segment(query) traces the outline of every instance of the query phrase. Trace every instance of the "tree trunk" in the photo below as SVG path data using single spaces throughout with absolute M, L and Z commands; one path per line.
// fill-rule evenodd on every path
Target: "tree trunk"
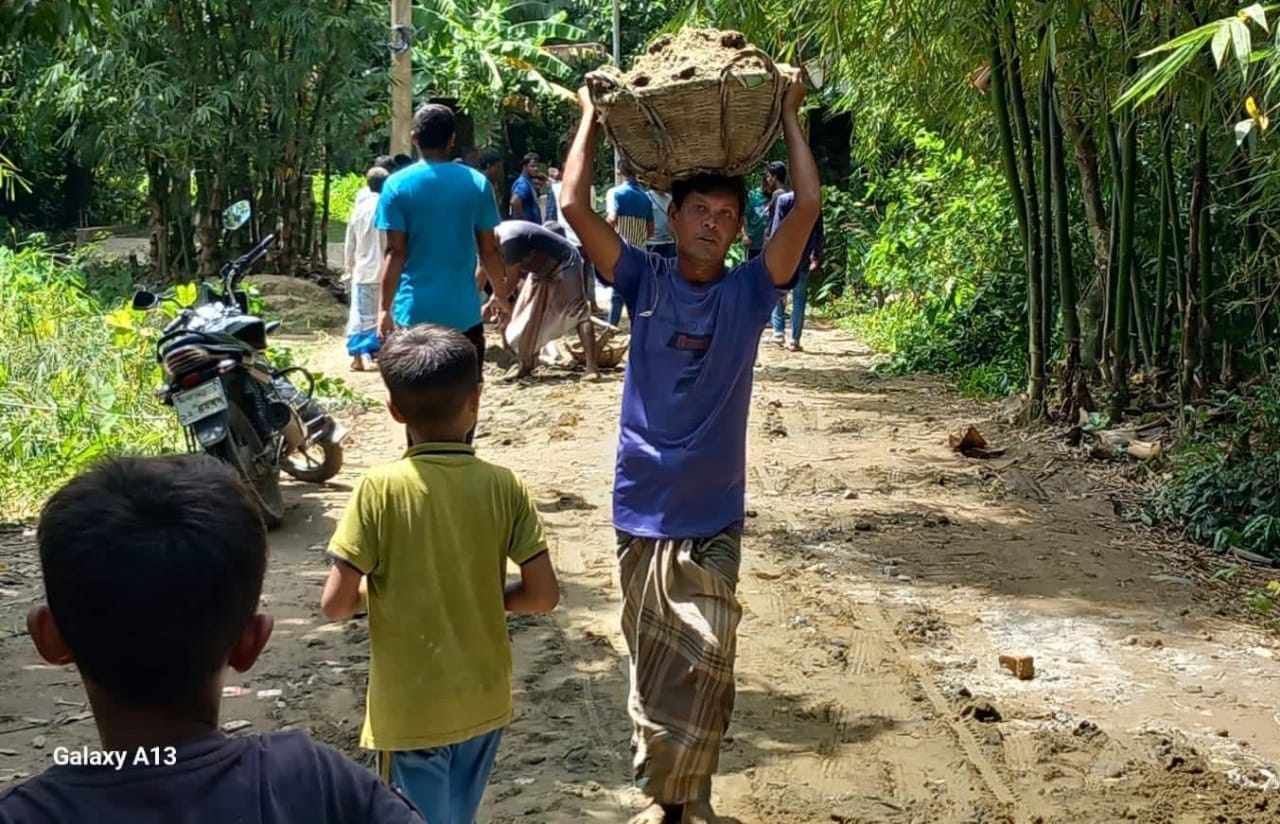
M 1130 318 L 1132 310 L 1130 302 L 1134 271 L 1137 158 L 1137 116 L 1131 113 L 1126 120 L 1122 133 L 1120 228 L 1117 254 L 1119 267 L 1115 280 L 1114 333 L 1112 349 L 1112 398 L 1110 411 L 1112 422 L 1118 422 L 1123 416 L 1129 401 Z
M 1028 224 L 1025 195 L 1018 171 L 1017 152 L 1013 136 L 1007 87 L 1008 79 L 1006 62 L 1001 43 L 999 18 L 995 14 L 996 2 L 992 0 L 990 4 L 992 15 L 990 23 L 992 27 L 989 54 L 992 81 L 991 96 L 993 111 L 999 137 L 1002 162 L 1024 248 L 1024 256 L 1028 247 Z
M 1211 251 L 1213 238 L 1211 201 L 1212 195 L 1209 173 L 1208 142 L 1208 126 L 1202 128 L 1197 148 L 1197 158 L 1198 174 L 1203 177 L 1203 201 L 1198 236 L 1198 270 L 1197 277 L 1199 292 L 1200 369 L 1202 384 L 1207 387 L 1217 382 L 1215 314 L 1213 303 L 1214 287 Z
M 1050 60 L 1046 58 L 1039 91 L 1039 133 L 1041 153 L 1040 180 L 1046 188 L 1041 222 L 1042 254 L 1039 289 L 1040 313 L 1040 346 L 1046 365 L 1052 357 L 1054 301 L 1054 200 L 1052 193 L 1052 135 L 1053 81 Z M 1040 40 L 1043 49 L 1048 50 L 1048 41 L 1046 32 L 1042 30 Z
M 1061 415 L 1069 423 L 1075 423 L 1081 409 L 1087 409 L 1092 405 L 1088 389 L 1086 373 L 1081 366 L 1081 325 L 1077 307 L 1078 293 L 1072 255 L 1069 221 L 1069 190 L 1062 123 L 1058 114 L 1061 110 L 1060 99 L 1058 106 L 1049 106 L 1050 140 L 1048 149 L 1051 159 L 1057 260 L 1060 295 L 1061 322 L 1065 357 L 1062 374 L 1062 396 Z M 1050 65 L 1047 71 L 1051 97 L 1056 79 L 1054 67 Z
M 197 197 L 195 218 L 197 239 L 199 246 L 197 260 L 197 273 L 200 278 L 206 278 L 215 275 L 219 269 L 220 246 L 219 217 L 224 206 L 222 189 L 216 173 L 209 170 L 196 172 Z
M 150 252 L 151 264 L 160 282 L 166 282 L 169 277 L 170 252 L 168 210 L 170 182 L 164 162 L 154 156 L 147 159 L 148 191 L 147 196 L 150 230 Z
M 1183 314 L 1179 392 L 1181 404 L 1184 408 L 1189 405 L 1197 394 L 1196 385 L 1202 359 L 1200 307 L 1201 291 L 1199 282 L 1202 268 L 1201 257 L 1208 245 L 1202 238 L 1206 231 L 1208 190 L 1209 184 L 1207 162 L 1208 125 L 1201 127 L 1198 138 L 1197 159 L 1193 178 L 1190 207 L 1190 223 L 1187 263 L 1183 288 Z
M 330 205 L 332 168 L 331 147 L 327 139 L 324 147 L 323 188 L 323 200 L 321 205 L 320 236 L 317 246 L 318 258 L 316 265 L 323 270 L 328 268 L 328 261 L 327 254 L 329 238 Z
M 1042 303 L 1040 299 L 1042 252 L 1040 226 L 1041 211 L 1037 188 L 1034 146 L 1026 105 L 1016 31 L 1012 15 L 1006 17 L 1010 47 L 1009 74 L 1009 93 L 1020 143 L 1028 228 L 1026 257 L 1028 294 L 1027 306 L 1028 318 L 1028 416 L 1033 419 L 1042 418 L 1044 409 L 1045 358 L 1042 342 Z

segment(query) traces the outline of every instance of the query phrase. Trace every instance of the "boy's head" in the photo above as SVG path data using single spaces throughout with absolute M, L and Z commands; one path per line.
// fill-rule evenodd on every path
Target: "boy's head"
M 222 670 L 229 665 L 242 672 L 251 666 L 270 636 L 271 618 L 256 614 L 267 560 L 266 531 L 257 509 L 237 475 L 223 463 L 202 454 L 156 458 L 127 458 L 108 461 L 70 481 L 48 500 L 41 515 L 37 535 L 48 606 L 34 607 L 27 620 L 36 649 L 53 664 L 76 663 L 93 698 L 96 692 L 122 707 L 182 709 L 219 694 Z
M 766 194 L 771 194 L 781 189 L 785 188 L 787 180 L 787 168 L 784 162 L 778 161 L 773 161 L 767 164 L 763 180 L 763 188 Z
M 489 148 L 481 152 L 479 159 L 479 167 L 481 171 L 487 175 L 495 176 L 499 176 L 503 173 L 502 165 L 503 161 L 502 154 L 495 149 Z
M 461 441 L 473 430 L 478 417 L 480 390 L 480 366 L 476 349 L 468 338 L 456 330 L 433 324 L 422 324 L 397 331 L 387 339 L 378 355 L 379 369 L 390 396 L 389 410 L 396 420 L 407 425 L 412 433 L 426 440 Z
M 370 191 L 376 194 L 381 192 L 385 182 L 389 176 L 385 169 L 376 166 L 369 169 L 366 173 L 366 184 Z
M 452 150 L 456 137 L 456 123 L 453 111 L 447 106 L 429 103 L 421 106 L 414 115 L 412 131 L 414 141 L 421 151 L 438 153 Z
M 746 201 L 746 190 L 743 178 L 711 174 L 701 174 L 675 181 L 672 187 L 672 200 L 669 213 L 681 256 L 702 263 L 715 265 L 723 262 L 742 225 Z

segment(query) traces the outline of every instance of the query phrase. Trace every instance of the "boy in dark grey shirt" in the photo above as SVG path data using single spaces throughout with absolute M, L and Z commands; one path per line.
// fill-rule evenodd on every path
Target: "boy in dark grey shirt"
M 60 749 L 59 765 L 0 794 L 0 824 L 59 822 L 143 822 L 150 824 L 329 822 L 421 823 L 423 819 L 407 801 L 339 753 L 296 732 L 230 738 L 219 732 L 218 717 L 224 669 L 249 670 L 264 647 L 272 630 L 272 617 L 257 612 L 267 557 L 266 533 L 257 510 L 234 472 L 206 455 L 111 461 L 73 480 L 46 503 L 37 532 L 48 605 L 37 606 L 28 616 L 28 628 L 39 653 L 53 665 L 75 664 L 80 671 L 102 741 L 99 749 Z

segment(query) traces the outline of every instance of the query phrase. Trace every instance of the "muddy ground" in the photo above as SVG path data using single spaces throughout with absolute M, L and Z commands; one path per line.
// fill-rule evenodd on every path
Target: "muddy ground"
M 994 419 L 995 407 L 963 400 L 936 379 L 876 377 L 870 353 L 846 333 L 816 329 L 798 355 L 763 346 L 752 410 L 737 710 L 715 792 L 719 811 L 745 824 L 832 822 L 1271 822 L 1280 820 L 1279 642 L 1237 616 L 1240 586 L 1206 580 L 1213 568 L 1181 545 L 1137 530 L 1116 515 L 1129 490 L 1109 472 L 1070 456 L 1055 440 L 1010 429 Z M 563 604 L 553 616 L 512 621 L 517 715 L 503 746 L 481 819 L 486 822 L 623 822 L 642 802 L 630 786 L 625 647 L 620 636 L 609 503 L 621 374 L 592 385 L 563 370 L 547 369 L 533 383 L 487 386 L 478 444 L 484 457 L 514 468 L 534 489 L 563 582 Z M 264 601 L 277 618 L 275 637 L 255 670 L 227 682 L 246 689 L 224 701 L 222 719 L 258 731 L 300 727 L 368 762 L 356 748 L 369 646 L 364 622 L 326 623 L 317 608 L 327 539 L 356 476 L 399 453 L 403 436 L 383 413 L 351 415 L 346 471 L 328 487 L 289 484 L 287 525 L 275 533 Z M 96 735 L 74 671 L 41 664 L 22 633 L 22 614 L 41 594 L 30 534 L 19 529 L 0 534 L 0 787 L 46 766 L 56 745 L 92 743 Z M 971 422 L 1009 454 L 990 461 L 961 458 L 944 445 L 948 431 Z M 308 339 L 313 361 L 331 372 L 346 370 L 338 339 Z M 1021 682 L 997 664 L 999 654 L 1034 655 L 1036 677 Z M 376 374 L 351 378 L 369 395 L 382 395 Z

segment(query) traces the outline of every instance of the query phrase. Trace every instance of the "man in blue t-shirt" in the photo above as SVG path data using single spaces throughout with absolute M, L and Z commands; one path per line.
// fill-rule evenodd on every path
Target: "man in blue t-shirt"
M 652 804 L 632 821 L 653 824 L 668 820 L 699 824 L 716 820 L 710 806 L 711 783 L 733 706 L 736 629 L 742 612 L 736 594 L 744 504 L 747 419 L 760 337 L 776 301 L 776 290 L 790 285 L 821 207 L 819 174 L 798 119 L 806 87 L 797 79 L 786 92 L 783 120 L 795 190 L 794 204 L 763 254 L 732 270 L 725 268 L 725 257 L 743 225 L 746 196 L 743 179 L 708 174 L 674 182 L 669 216 L 678 251 L 674 259 L 648 253 L 629 242 L 590 209 L 589 187 L 599 129 L 590 95 L 580 92 L 583 117 L 565 169 L 560 211 L 576 232 L 601 275 L 622 297 L 632 318 L 629 359 L 625 377 L 615 478 L 613 523 L 618 535 L 623 631 L 629 646 L 632 680 L 628 706 L 634 724 L 635 778 Z
M 825 238 L 823 221 L 820 215 L 811 233 L 800 264 L 796 270 L 794 284 L 790 291 L 793 299 L 791 324 L 791 338 L 786 343 L 787 350 L 794 352 L 802 351 L 801 340 L 805 317 L 807 282 L 810 274 L 818 271 L 821 265 Z M 789 214 L 794 205 L 794 192 L 779 192 L 773 203 L 773 215 L 766 236 L 766 242 L 778 229 Z M 775 344 L 783 345 L 786 322 L 786 291 L 781 291 L 771 319 Z
M 528 153 L 522 160 L 521 173 L 512 185 L 510 204 L 511 220 L 523 220 L 540 225 L 543 221 L 537 188 L 534 181 L 539 175 L 541 158 L 535 153 Z
M 619 165 L 622 183 L 609 189 L 606 195 L 606 219 L 609 224 L 625 242 L 639 249 L 645 249 L 655 230 L 655 218 L 653 204 L 646 192 L 636 181 L 633 168 L 624 160 Z M 614 288 L 608 320 L 610 324 L 617 325 L 621 319 L 624 301 L 620 291 Z
M 393 174 L 383 186 L 376 217 L 377 228 L 386 232 L 386 249 L 382 270 L 378 328 L 380 337 L 387 337 L 395 328 L 430 322 L 461 330 L 476 346 L 482 366 L 485 348 L 481 296 L 475 285 L 478 256 L 496 296 L 492 306 L 498 314 L 509 314 L 510 289 L 505 274 L 505 267 L 494 232 L 499 220 L 491 187 L 485 175 L 465 165 L 450 162 L 455 138 L 455 118 L 449 107 L 428 103 L 419 108 L 414 117 L 413 138 L 423 159 Z

